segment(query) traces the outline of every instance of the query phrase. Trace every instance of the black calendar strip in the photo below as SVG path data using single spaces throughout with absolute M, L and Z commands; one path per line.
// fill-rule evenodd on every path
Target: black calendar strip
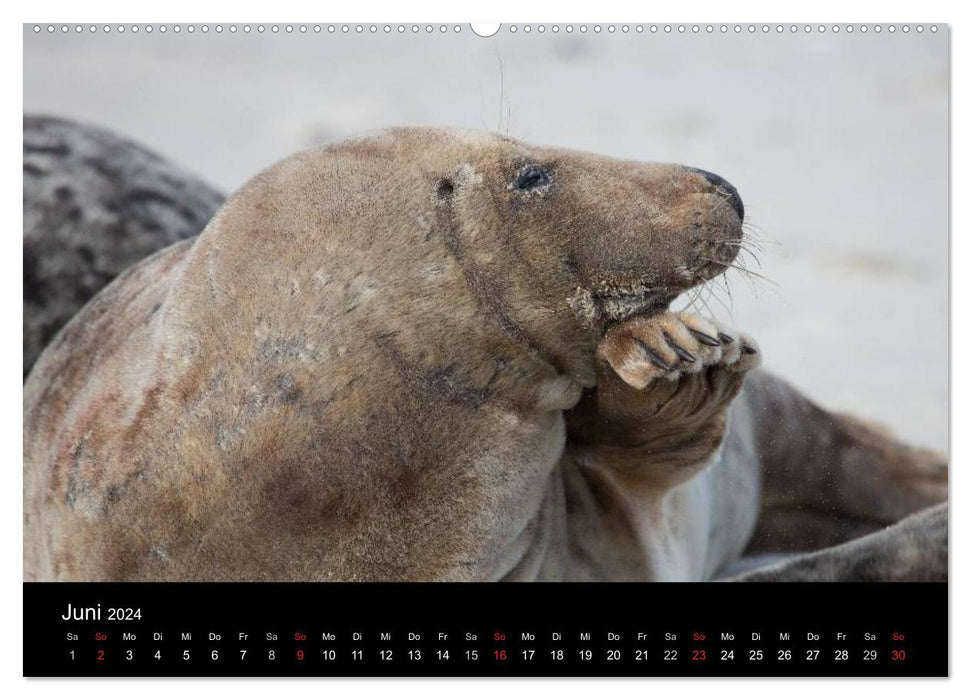
M 947 588 L 945 584 L 25 584 L 25 676 L 938 676 L 947 675 Z

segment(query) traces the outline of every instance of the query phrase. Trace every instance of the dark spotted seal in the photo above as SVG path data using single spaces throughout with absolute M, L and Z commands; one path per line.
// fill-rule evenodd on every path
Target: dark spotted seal
M 42 350 L 83 305 L 126 268 L 163 247 L 198 234 L 222 202 L 222 196 L 190 174 L 137 145 L 101 129 L 55 118 L 27 116 L 23 119 L 24 177 L 24 374 L 25 378 Z

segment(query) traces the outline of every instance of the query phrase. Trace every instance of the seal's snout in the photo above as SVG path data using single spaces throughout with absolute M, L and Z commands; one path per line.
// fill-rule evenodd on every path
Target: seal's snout
M 719 175 L 697 168 L 691 168 L 696 172 L 704 176 L 707 181 L 715 188 L 715 190 L 729 202 L 737 214 L 740 221 L 744 219 L 744 205 L 740 196 L 736 188 L 730 183 Z

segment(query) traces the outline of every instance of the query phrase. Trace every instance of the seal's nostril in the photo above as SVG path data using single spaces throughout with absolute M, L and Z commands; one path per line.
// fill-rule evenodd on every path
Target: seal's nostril
M 744 220 L 744 206 L 740 196 L 734 186 L 719 175 L 700 169 L 694 168 L 692 169 L 705 177 L 711 185 L 715 187 L 721 194 L 727 198 L 736 212 L 740 220 Z

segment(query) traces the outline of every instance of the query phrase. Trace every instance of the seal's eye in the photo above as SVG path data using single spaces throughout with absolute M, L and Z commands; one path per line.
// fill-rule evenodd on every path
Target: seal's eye
M 512 184 L 512 188 L 523 191 L 533 190 L 545 187 L 551 184 L 552 178 L 549 172 L 541 166 L 533 164 L 525 166 L 521 169 L 517 177 Z

